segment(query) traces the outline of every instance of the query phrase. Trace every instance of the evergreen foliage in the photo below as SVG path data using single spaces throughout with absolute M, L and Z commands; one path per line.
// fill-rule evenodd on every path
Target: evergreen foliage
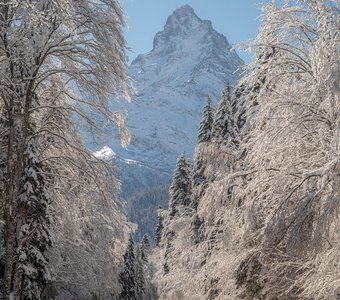
M 198 206 L 200 200 L 204 194 L 206 188 L 208 184 L 208 180 L 206 175 L 205 173 L 207 165 L 207 157 L 205 156 L 203 152 L 205 148 L 205 146 L 197 144 L 194 159 L 193 169 L 192 174 L 192 193 L 191 202 L 190 206 L 196 210 Z
M 169 207 L 170 211 L 170 216 L 174 216 L 177 212 L 178 206 L 182 205 L 185 206 L 189 206 L 191 197 L 191 190 L 192 186 L 191 182 L 192 178 L 192 172 L 191 167 L 186 156 L 182 153 L 177 160 L 176 168 L 173 176 L 172 181 L 169 192 L 170 196 L 170 203 Z
M 245 96 L 246 90 L 244 85 L 239 85 L 241 86 L 237 86 L 235 90 L 234 95 L 232 102 L 232 113 L 234 117 L 235 123 L 236 128 L 237 132 L 241 132 L 246 122 L 246 113 L 247 111 L 245 107 Z
M 146 268 L 146 262 L 143 252 L 147 249 L 145 248 L 148 244 L 147 239 L 144 239 L 144 243 L 135 246 L 131 235 L 130 237 L 124 257 L 124 269 L 120 276 L 119 281 L 122 285 L 122 289 L 121 293 L 119 297 L 120 300 L 140 300 L 149 299 L 149 292 L 145 276 Z
M 203 108 L 202 115 L 199 126 L 198 133 L 197 143 L 199 144 L 205 142 L 210 142 L 211 140 L 211 136 L 212 136 L 211 132 L 213 120 L 213 109 L 211 106 L 211 98 L 212 97 L 208 96 L 207 105 Z
M 211 106 L 211 98 L 209 95 L 207 105 L 203 108 L 202 116 L 199 127 L 196 150 L 194 158 L 192 174 L 192 184 L 193 190 L 191 202 L 191 207 L 196 209 L 198 205 L 199 199 L 202 195 L 207 184 L 205 173 L 206 164 L 205 160 L 206 160 L 201 150 L 204 148 L 203 143 L 207 144 L 211 142 L 212 136 L 212 132 L 213 118 L 214 112 Z
M 155 237 L 156 246 L 158 247 L 160 244 L 162 237 L 164 225 L 163 222 L 164 218 L 161 213 L 159 209 L 157 215 L 158 219 L 158 223 L 156 228 Z
M 44 288 L 50 278 L 48 267 L 48 260 L 46 254 L 47 249 L 52 245 L 50 230 L 50 222 L 49 199 L 46 187 L 48 182 L 45 174 L 47 170 L 39 160 L 34 146 L 31 144 L 26 154 L 26 159 L 24 173 L 21 180 L 22 187 L 21 191 L 19 208 L 21 220 L 17 222 L 21 225 L 19 232 L 18 257 L 17 267 L 22 277 L 23 284 L 22 292 L 26 300 L 40 299 Z
M 143 300 L 145 299 L 146 291 L 146 284 L 144 268 L 145 262 L 143 251 L 140 244 L 135 249 L 135 272 L 136 276 L 135 281 L 135 298 L 130 298 L 133 299 Z
M 235 125 L 232 106 L 232 101 L 231 88 L 229 84 L 223 89 L 214 118 L 212 126 L 212 137 L 216 143 L 221 143 L 226 144 L 231 142 L 235 142 L 236 135 L 235 130 Z
M 134 243 L 131 235 L 130 237 L 125 254 L 124 255 L 124 268 L 122 273 L 120 274 L 119 281 L 122 286 L 122 290 L 120 295 L 119 298 L 121 300 L 136 300 L 138 299 L 136 293 L 136 259 L 135 254 Z
M 147 261 L 147 258 L 151 251 L 152 250 L 150 242 L 148 235 L 145 234 L 142 239 L 140 243 L 141 257 L 144 261 Z

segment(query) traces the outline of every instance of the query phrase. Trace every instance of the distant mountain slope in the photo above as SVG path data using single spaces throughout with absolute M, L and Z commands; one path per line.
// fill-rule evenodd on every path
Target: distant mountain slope
M 168 18 L 163 31 L 157 33 L 154 39 L 153 48 L 149 53 L 139 55 L 132 63 L 129 69 L 129 73 L 134 82 L 134 88 L 131 104 L 124 106 L 128 114 L 127 123 L 132 135 L 132 142 L 127 149 L 121 148 L 117 141 L 107 141 L 107 145 L 113 149 L 116 154 L 114 162 L 120 166 L 123 192 L 121 197 L 127 201 L 127 211 L 132 221 L 137 222 L 140 228 L 138 233 L 138 237 L 146 233 L 153 234 L 156 220 L 156 208 L 167 203 L 167 190 L 176 161 L 177 156 L 184 151 L 190 156 L 193 152 L 196 143 L 197 131 L 202 109 L 209 94 L 216 103 L 222 89 L 228 81 L 233 84 L 237 81 L 239 74 L 239 68 L 244 63 L 232 48 L 226 37 L 214 30 L 210 21 L 201 20 L 190 6 L 186 5 L 177 9 Z M 117 162 L 117 157 L 124 158 Z M 132 160 L 138 162 L 130 164 Z
M 192 153 L 196 142 L 196 133 L 202 108 L 205 104 L 207 95 L 217 98 L 223 86 L 229 81 L 233 84 L 238 78 L 238 69 L 243 63 L 224 36 L 213 29 L 210 21 L 201 20 L 190 6 L 186 5 L 179 8 L 168 18 L 163 31 L 157 33 L 153 42 L 153 49 L 148 53 L 139 55 L 132 63 L 129 69 L 129 73 L 134 82 L 134 93 L 131 104 L 126 107 L 128 115 L 127 122 L 132 135 L 132 143 L 126 151 L 114 146 L 115 151 L 127 158 L 136 160 L 168 170 L 173 168 L 180 152 Z

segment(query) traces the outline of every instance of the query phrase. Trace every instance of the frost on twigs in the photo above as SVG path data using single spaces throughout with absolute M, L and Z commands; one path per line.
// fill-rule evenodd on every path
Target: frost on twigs
M 0 167 L 1 215 L 6 224 L 3 235 L 5 239 L 4 276 L 3 296 L 5 300 L 12 298 L 41 299 L 43 287 L 50 283 L 47 268 L 53 266 L 55 276 L 71 273 L 68 268 L 70 264 L 78 265 L 80 277 L 86 273 L 91 274 L 95 267 L 81 269 L 79 261 L 86 262 L 91 248 L 95 250 L 96 239 L 105 241 L 102 254 L 102 259 L 116 257 L 109 246 L 114 235 L 124 245 L 126 223 L 116 202 L 110 201 L 117 191 L 117 182 L 113 179 L 108 167 L 94 159 L 86 150 L 79 137 L 79 133 L 74 124 L 74 120 L 85 120 L 92 132 L 103 133 L 102 123 L 98 122 L 95 117 L 100 116 L 99 120 L 108 120 L 121 130 L 123 145 L 129 143 L 129 135 L 126 129 L 123 116 L 117 114 L 113 119 L 109 100 L 121 91 L 127 93 L 125 42 L 123 34 L 124 19 L 119 3 L 114 0 L 97 1 L 45 0 L 23 1 L 1 1 L 0 10 L 0 107 Z M 64 237 L 55 234 L 57 244 L 54 264 L 45 259 L 50 245 L 50 231 L 64 233 Z M 119 286 L 114 274 L 107 275 L 114 287 L 106 282 L 101 288 L 109 294 Z M 89 224 L 90 215 L 93 219 L 100 218 L 103 225 L 101 233 L 96 232 Z M 99 216 L 94 213 L 95 209 L 89 203 L 91 199 L 107 212 Z M 63 277 L 64 291 L 75 283 L 64 283 L 68 279 Z M 52 210 L 60 212 L 51 223 Z M 101 292 L 85 290 L 85 294 L 97 295 Z M 74 233 L 76 237 L 73 241 L 64 238 Z M 118 222 L 122 225 L 123 233 L 116 228 Z M 106 232 L 107 239 L 97 237 Z M 76 260 L 76 248 L 81 254 Z M 110 218 L 117 222 L 109 223 Z M 65 230 L 65 224 L 71 225 Z M 116 230 L 107 230 L 110 226 Z M 53 225 L 59 224 L 58 230 Z
M 253 62 L 247 66 L 247 71 L 236 89 L 240 119 L 231 126 L 233 119 L 224 113 L 216 113 L 215 130 L 215 139 L 198 144 L 195 155 L 193 191 L 195 206 L 194 220 L 186 215 L 178 215 L 176 219 L 165 220 L 163 233 L 175 228 L 167 246 L 159 250 L 160 255 L 165 255 L 168 271 L 160 281 L 159 290 L 161 296 L 171 298 L 170 286 L 185 298 L 198 299 L 235 299 L 235 295 L 242 299 L 304 299 L 329 300 L 339 285 L 340 168 L 339 163 L 340 112 L 339 95 L 340 43 L 339 36 L 340 4 L 338 0 L 324 1 L 305 0 L 297 1 L 287 1 L 281 7 L 278 0 L 263 4 L 262 22 L 258 36 L 250 43 L 255 53 Z M 217 111 L 233 111 L 233 105 L 223 105 L 222 100 Z M 198 238 L 182 241 L 183 237 L 194 233 Z M 231 99 L 226 90 L 225 99 Z M 230 143 L 236 135 L 236 143 Z

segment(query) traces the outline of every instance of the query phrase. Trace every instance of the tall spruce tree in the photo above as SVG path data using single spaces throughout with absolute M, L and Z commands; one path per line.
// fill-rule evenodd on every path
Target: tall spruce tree
M 151 246 L 149 238 L 147 234 L 145 234 L 142 239 L 140 243 L 141 256 L 144 261 L 147 261 L 148 255 L 149 255 L 151 250 Z
M 146 281 L 144 271 L 144 265 L 146 262 L 143 258 L 143 250 L 140 244 L 135 249 L 135 298 L 132 299 L 141 300 L 145 299 L 146 291 Z
M 161 241 L 164 227 L 163 220 L 164 222 L 164 218 L 162 214 L 161 215 L 161 211 L 159 208 L 157 216 L 158 217 L 158 221 L 155 234 L 155 242 L 157 247 L 159 246 Z
M 213 110 L 211 106 L 211 98 L 212 97 L 208 96 L 207 103 L 207 105 L 203 108 L 202 115 L 199 126 L 198 133 L 197 143 L 199 144 L 205 142 L 210 142 L 212 134 L 211 134 L 213 119 Z
M 137 300 L 150 299 L 149 295 L 149 291 L 147 285 L 145 273 L 145 267 L 147 262 L 143 256 L 143 251 L 146 251 L 146 247 L 151 245 L 144 239 L 144 243 L 141 242 L 139 245 L 135 246 L 131 235 L 130 237 L 126 252 L 124 256 L 124 269 L 120 276 L 119 281 L 121 284 L 123 289 L 119 297 L 120 300 Z
M 189 206 L 191 197 L 191 192 L 192 186 L 191 182 L 192 178 L 192 172 L 191 167 L 186 156 L 182 153 L 177 160 L 176 168 L 173 177 L 169 192 L 170 196 L 170 216 L 173 216 L 177 213 L 177 209 L 179 205 Z
M 22 192 L 19 198 L 19 203 L 18 207 L 20 220 L 18 222 L 19 230 L 17 267 L 19 276 L 15 278 L 22 284 L 14 283 L 14 285 L 21 289 L 20 294 L 20 299 L 31 300 L 40 298 L 49 278 L 48 261 L 46 254 L 48 247 L 52 246 L 52 241 L 50 233 L 50 227 L 49 204 L 48 194 L 46 189 L 47 179 L 45 174 L 47 170 L 39 160 L 37 154 L 36 147 L 31 143 L 26 154 L 24 174 L 21 181 L 22 187 Z
M 124 271 L 120 274 L 119 281 L 122 286 L 122 290 L 119 299 L 122 300 L 137 300 L 136 288 L 136 260 L 135 253 L 134 244 L 131 234 L 129 239 L 126 251 L 124 255 Z
M 231 141 L 235 143 L 235 137 L 236 137 L 234 120 L 233 116 L 232 101 L 231 88 L 228 82 L 228 85 L 222 91 L 219 103 L 215 114 L 214 119 L 212 126 L 212 137 L 214 141 L 218 143 L 225 144 Z
M 208 182 L 205 172 L 207 164 L 206 159 L 201 151 L 201 150 L 198 145 L 198 147 L 195 154 L 193 167 L 192 184 L 192 189 L 193 187 L 190 206 L 196 210 L 198 206 L 200 198 L 204 195 Z
M 211 98 L 209 95 L 207 105 L 203 108 L 202 115 L 198 131 L 197 144 L 194 158 L 192 180 L 192 187 L 194 188 L 199 186 L 206 182 L 206 178 L 204 173 L 206 166 L 205 158 L 201 150 L 206 147 L 201 145 L 203 143 L 210 143 L 212 138 L 212 130 L 214 110 L 211 106 Z M 191 206 L 195 209 L 197 208 L 199 199 L 202 195 L 204 188 L 202 188 L 198 193 L 198 188 L 193 191 L 191 202 Z

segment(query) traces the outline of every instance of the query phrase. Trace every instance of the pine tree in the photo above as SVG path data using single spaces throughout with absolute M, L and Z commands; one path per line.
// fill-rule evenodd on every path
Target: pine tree
M 150 253 L 151 249 L 151 246 L 149 238 L 147 234 L 145 234 L 142 239 L 140 243 L 141 255 L 142 259 L 145 261 L 147 261 L 147 258 Z
M 138 245 L 135 250 L 135 298 L 132 299 L 141 300 L 145 299 L 146 289 L 146 283 L 144 271 L 144 265 L 146 262 L 143 258 L 143 251 L 141 245 Z
M 198 187 L 202 184 L 202 188 L 196 188 L 193 192 L 191 202 L 191 206 L 195 209 L 197 209 L 199 198 L 203 195 L 205 188 L 207 184 L 206 176 L 204 174 L 206 167 L 206 159 L 201 150 L 205 148 L 202 145 L 202 143 L 207 143 L 211 142 L 212 136 L 213 115 L 214 111 L 211 107 L 211 98 L 209 95 L 207 105 L 203 108 L 202 116 L 198 132 L 198 142 L 196 148 L 194 159 L 192 179 L 192 188 Z
M 199 201 L 204 194 L 206 188 L 208 184 L 208 181 L 206 177 L 205 172 L 207 165 L 207 159 L 206 155 L 205 155 L 201 152 L 205 150 L 199 145 L 196 148 L 194 159 L 193 171 L 192 180 L 192 188 L 191 207 L 195 209 L 196 210 L 198 206 Z
M 134 300 L 138 299 L 136 293 L 136 260 L 135 253 L 134 244 L 131 234 L 128 242 L 127 249 L 124 255 L 124 269 L 122 273 L 120 274 L 119 281 L 122 285 L 122 289 L 121 293 L 119 297 L 120 300 Z
M 156 246 L 158 247 L 160 244 L 162 237 L 162 235 L 164 227 L 163 222 L 164 218 L 161 214 L 159 210 L 157 215 L 158 219 L 158 222 L 155 234 L 155 238 Z
M 189 206 L 190 202 L 191 194 L 191 180 L 192 174 L 191 167 L 186 156 L 183 154 L 179 156 L 177 162 L 176 169 L 173 176 L 172 183 L 170 187 L 170 216 L 174 216 L 177 212 L 177 209 L 179 205 Z
M 49 201 L 46 189 L 47 179 L 45 175 L 46 169 L 38 159 L 35 147 L 31 143 L 25 155 L 26 157 L 24 173 L 21 181 L 22 187 L 22 192 L 19 198 L 19 215 L 21 219 L 18 223 L 19 229 L 18 250 L 18 261 L 17 266 L 20 276 L 17 277 L 18 283 L 13 285 L 21 289 L 21 294 L 24 295 L 24 299 L 41 299 L 41 294 L 49 279 L 48 262 L 46 255 L 47 248 L 52 246 L 50 231 Z
M 199 144 L 205 142 L 210 142 L 211 138 L 211 132 L 213 120 L 213 110 L 211 106 L 211 98 L 212 97 L 208 96 L 207 105 L 203 108 L 201 120 L 199 125 L 197 143 Z
M 226 88 L 224 88 L 221 94 L 220 100 L 215 114 L 214 119 L 212 126 L 212 138 L 218 143 L 223 143 L 225 144 L 229 142 L 235 142 L 236 133 L 235 132 L 235 125 L 232 108 L 231 89 L 229 83 Z

